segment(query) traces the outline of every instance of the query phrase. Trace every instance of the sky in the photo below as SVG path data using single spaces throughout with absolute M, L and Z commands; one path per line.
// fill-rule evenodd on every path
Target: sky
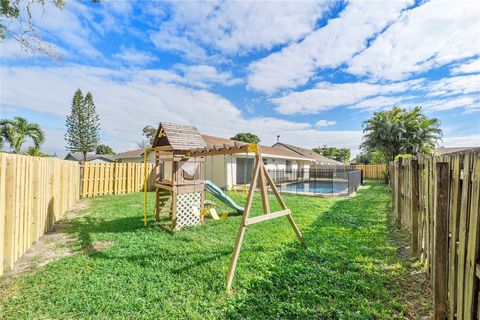
M 15 40 L 8 39 L 1 41 L 0 118 L 24 117 L 41 125 L 46 133 L 46 140 L 42 148 L 45 152 L 65 155 L 65 121 L 76 88 L 92 93 L 101 122 L 101 143 L 109 145 L 117 152 L 135 149 L 142 138 L 142 128 L 147 125 L 156 126 L 162 121 L 193 125 L 202 133 L 228 138 L 238 132 L 251 132 L 260 136 L 262 144 L 272 145 L 280 134 L 280 141 L 308 148 L 325 145 L 348 148 L 356 155 L 362 138 L 362 123 L 375 112 L 385 110 L 395 105 L 406 108 L 422 106 L 427 116 L 440 119 L 444 137 L 441 146 L 480 146 L 480 7 L 477 1 L 399 1 L 299 2 L 212 2 L 103 1 L 99 4 L 66 0 L 66 6 L 60 10 L 47 3 L 45 8 L 35 7 L 32 13 L 34 22 L 40 36 L 61 54 L 62 62 L 28 53 Z

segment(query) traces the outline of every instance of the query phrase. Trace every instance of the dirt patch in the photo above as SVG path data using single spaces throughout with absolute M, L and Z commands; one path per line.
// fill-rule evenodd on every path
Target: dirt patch
M 38 269 L 53 261 L 73 254 L 73 252 L 70 248 L 69 244 L 77 240 L 75 237 L 62 233 L 66 226 L 64 222 L 59 222 L 49 231 L 40 238 L 35 245 L 34 245 L 16 262 L 14 268 L 4 273 L 3 283 L 8 284 L 14 279 L 25 273 Z
M 7 284 L 24 273 L 34 271 L 44 266 L 53 261 L 77 253 L 72 248 L 71 243 L 78 239 L 66 232 L 71 226 L 69 221 L 88 214 L 88 208 L 90 208 L 91 203 L 87 198 L 76 203 L 69 212 L 65 213 L 63 220 L 59 221 L 34 244 L 15 264 L 13 269 L 5 272 L 3 276 L 2 283 Z
M 70 220 L 87 215 L 89 213 L 87 209 L 91 208 L 91 201 L 88 199 L 81 199 L 83 200 L 77 202 L 72 208 L 70 211 L 65 213 L 64 218 L 66 220 Z
M 107 242 L 94 242 L 85 246 L 80 249 L 80 251 L 88 254 L 89 253 L 95 252 L 107 249 L 113 245 L 113 242 L 109 241 L 105 241 Z
M 406 230 L 402 230 L 396 227 L 392 226 L 391 229 L 392 238 L 399 248 L 398 256 L 403 260 L 407 270 L 404 281 L 400 284 L 403 292 L 402 296 L 405 304 L 407 305 L 407 317 L 410 319 L 421 319 L 428 320 L 433 318 L 432 294 L 428 278 L 422 267 L 421 263 L 415 258 L 411 256 L 411 248 L 409 242 L 408 234 Z

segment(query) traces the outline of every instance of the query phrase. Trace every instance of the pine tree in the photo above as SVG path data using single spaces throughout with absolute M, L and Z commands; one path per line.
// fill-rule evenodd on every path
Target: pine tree
M 96 112 L 92 94 L 89 91 L 84 98 L 80 89 L 77 89 L 72 100 L 71 114 L 66 119 L 67 132 L 65 136 L 65 139 L 67 143 L 67 150 L 73 152 L 82 152 L 84 157 L 85 162 L 87 153 L 88 152 L 94 151 L 99 139 L 99 118 Z

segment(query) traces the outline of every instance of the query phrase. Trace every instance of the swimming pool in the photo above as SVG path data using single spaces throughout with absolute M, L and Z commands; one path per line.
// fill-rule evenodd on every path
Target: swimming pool
M 315 194 L 323 194 L 327 195 L 338 194 L 348 194 L 348 180 L 341 180 L 335 181 L 329 180 L 331 181 L 301 181 L 279 185 L 280 191 L 290 193 Z

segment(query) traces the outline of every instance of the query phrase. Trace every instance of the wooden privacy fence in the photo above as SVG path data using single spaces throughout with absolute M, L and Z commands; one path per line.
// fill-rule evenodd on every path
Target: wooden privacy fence
M 5 271 L 12 269 L 14 264 L 44 233 L 50 229 L 57 220 L 61 219 L 66 211 L 70 209 L 79 198 L 79 163 L 55 159 L 0 153 L 0 276 Z
M 480 319 L 479 301 L 480 255 L 480 215 L 479 211 L 480 187 L 480 155 L 471 153 L 470 154 L 402 159 L 392 162 L 389 167 L 391 179 L 392 198 L 396 222 L 406 227 L 410 231 L 412 254 L 418 257 L 424 265 L 432 286 L 435 319 Z
M 362 170 L 363 174 L 363 177 L 366 179 L 383 180 L 385 177 L 385 173 L 387 170 L 387 166 L 384 164 L 368 164 L 366 165 L 354 165 L 354 169 Z
M 120 194 L 143 191 L 144 181 L 144 163 L 96 163 L 88 162 L 82 164 L 81 173 L 81 197 L 91 197 L 103 195 Z M 154 186 L 154 176 L 152 173 L 155 164 L 147 163 L 147 189 L 152 190 Z

